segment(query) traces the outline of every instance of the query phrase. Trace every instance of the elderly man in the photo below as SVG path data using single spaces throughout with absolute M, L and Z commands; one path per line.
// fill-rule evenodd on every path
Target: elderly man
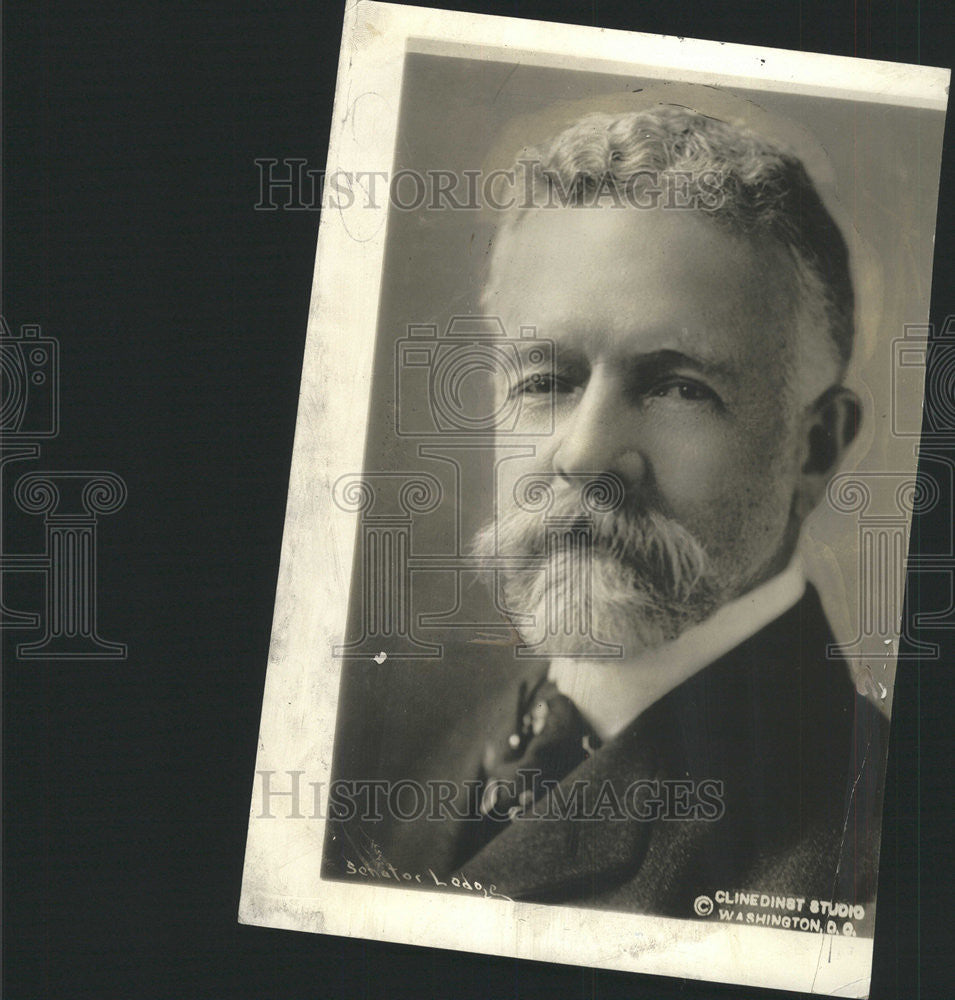
M 795 554 L 803 521 L 818 503 L 858 428 L 859 400 L 842 384 L 853 341 L 853 292 L 845 241 L 798 159 L 751 131 L 678 107 L 665 105 L 622 115 L 588 115 L 523 159 L 531 184 L 494 242 L 483 307 L 511 330 L 530 325 L 553 344 L 553 353 L 527 350 L 504 393 L 521 407 L 521 430 L 542 433 L 533 449 L 500 449 L 496 516 L 475 542 L 523 646 L 511 679 L 461 711 L 462 725 L 435 740 L 417 777 L 454 782 L 440 815 L 393 825 L 371 853 L 441 882 L 494 885 L 497 895 L 693 918 L 712 915 L 698 899 L 749 892 L 859 904 L 873 895 L 885 729 L 881 715 L 856 693 L 843 660 L 828 654 L 833 640 L 816 592 L 806 582 Z

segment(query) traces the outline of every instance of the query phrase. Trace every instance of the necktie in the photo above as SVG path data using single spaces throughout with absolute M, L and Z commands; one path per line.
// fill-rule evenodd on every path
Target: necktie
M 560 693 L 544 674 L 532 687 L 524 681 L 520 687 L 515 711 L 484 746 L 480 771 L 479 798 L 472 805 L 471 820 L 457 825 L 457 836 L 451 869 L 458 867 L 474 856 L 509 825 L 511 820 L 523 813 L 554 784 L 560 781 L 599 747 L 599 740 L 583 719 L 570 699 Z
M 560 693 L 544 675 L 530 690 L 526 682 L 521 685 L 515 716 L 508 727 L 485 745 L 483 759 L 483 790 L 480 806 L 480 814 L 500 828 L 506 820 L 525 810 L 545 792 L 548 785 L 558 782 L 596 750 L 599 742 L 570 699 Z

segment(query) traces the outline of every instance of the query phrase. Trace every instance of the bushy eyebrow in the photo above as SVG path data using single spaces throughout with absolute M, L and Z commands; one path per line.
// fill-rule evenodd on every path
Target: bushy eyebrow
M 689 353 L 673 349 L 666 348 L 660 350 L 631 354 L 623 362 L 631 376 L 641 380 L 647 380 L 666 375 L 676 370 L 690 370 L 715 379 L 730 380 L 738 377 L 738 370 L 731 362 Z M 578 348 L 556 344 L 555 364 L 558 369 L 589 372 L 592 364 L 586 353 Z M 523 359 L 527 364 L 525 351 Z
M 663 349 L 657 351 L 633 355 L 628 360 L 628 367 L 641 378 L 667 374 L 677 369 L 687 369 L 695 371 L 705 376 L 723 380 L 731 379 L 738 374 L 735 366 L 727 361 L 694 355 L 671 349 Z

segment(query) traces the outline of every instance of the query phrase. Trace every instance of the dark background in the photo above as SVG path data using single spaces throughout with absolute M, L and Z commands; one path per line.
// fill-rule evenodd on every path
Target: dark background
M 319 213 L 259 210 L 259 157 L 299 157 L 324 168 L 342 17 L 339 3 L 166 3 L 8 0 L 3 13 L 4 182 L 3 313 L 12 328 L 36 322 L 61 348 L 61 430 L 35 467 L 112 470 L 129 485 L 127 506 L 101 521 L 99 536 L 100 633 L 130 647 L 126 661 L 23 661 L 14 652 L 28 633 L 3 633 L 5 998 L 305 998 L 729 997 L 770 995 L 759 991 L 244 927 L 235 922 Z M 952 630 L 935 627 L 920 636 L 943 647 L 940 661 L 902 663 L 896 683 L 872 997 L 950 997 L 951 799 Z M 911 0 L 743 0 L 631 3 L 443 3 L 456 9 L 951 67 L 955 14 L 946 3 Z M 943 164 L 931 317 L 939 327 L 955 308 L 955 166 L 949 154 Z M 913 526 L 913 551 L 936 552 L 951 520 L 951 495 Z M 936 577 L 910 589 L 908 614 L 945 607 Z M 6 507 L 4 540 L 10 550 L 36 548 L 35 538 Z M 952 349 L 938 345 L 933 363 L 950 362 Z

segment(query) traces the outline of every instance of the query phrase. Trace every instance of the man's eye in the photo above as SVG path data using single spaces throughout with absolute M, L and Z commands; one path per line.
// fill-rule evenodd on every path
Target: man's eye
M 715 394 L 707 386 L 691 380 L 679 379 L 674 379 L 656 386 L 649 395 L 658 397 L 680 399 L 686 401 L 699 401 L 714 400 Z
M 511 392 L 515 395 L 541 395 L 566 392 L 572 391 L 572 387 L 563 380 L 551 373 L 534 373 L 518 384 Z

